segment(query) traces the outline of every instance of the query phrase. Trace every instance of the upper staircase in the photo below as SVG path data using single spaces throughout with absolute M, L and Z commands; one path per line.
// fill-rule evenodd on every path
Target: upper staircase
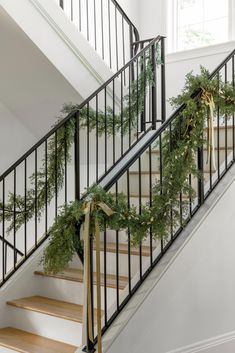
M 59 215 L 61 206 L 70 202 L 83 199 L 89 187 L 97 183 L 116 197 L 121 193 L 125 194 L 129 206 L 134 205 L 141 216 L 146 204 L 151 206 L 153 202 L 153 190 L 156 180 L 162 182 L 164 175 L 164 151 L 172 148 L 172 131 L 175 123 L 181 119 L 185 106 L 181 107 L 166 120 L 165 97 L 165 63 L 164 38 L 160 36 L 153 39 L 140 41 L 137 30 L 116 2 L 108 0 L 97 10 L 96 5 L 90 6 L 88 1 L 79 1 L 78 13 L 73 2 L 60 1 L 58 5 L 69 14 L 81 33 L 85 34 L 96 50 L 115 72 L 110 78 L 81 103 L 67 108 L 68 115 L 63 119 L 0 177 L 0 197 L 2 205 L 0 244 L 0 284 L 3 295 L 0 301 L 0 309 L 2 313 L 0 320 L 0 353 L 21 352 L 29 353 L 78 352 L 82 344 L 83 306 L 84 302 L 83 253 L 81 249 L 65 271 L 55 274 L 46 274 L 38 262 L 48 241 L 50 227 Z M 196 155 L 198 176 L 187 176 L 188 185 L 193 187 L 195 195 L 179 192 L 177 210 L 180 215 L 180 222 L 176 223 L 174 209 L 171 205 L 171 226 L 168 236 L 161 239 L 153 239 L 151 226 L 144 241 L 133 247 L 129 230 L 103 230 L 101 236 L 101 279 L 102 333 L 106 331 L 165 253 L 232 165 L 235 159 L 235 128 L 234 115 L 228 118 L 221 124 L 219 106 L 215 122 L 215 142 L 216 170 L 212 164 L 212 159 L 206 162 L 207 146 L 201 146 Z M 92 329 L 95 337 L 97 333 L 97 306 L 95 295 L 97 281 L 96 256 L 96 244 L 92 241 L 91 254 Z M 230 80 L 234 83 L 234 64 L 235 50 L 211 73 L 210 80 L 220 76 L 226 81 Z M 11 13 L 17 11 L 12 1 L 0 0 L 0 4 Z M 46 1 L 24 0 L 24 5 L 46 6 Z M 86 351 L 92 352 L 94 348 L 93 342 L 87 342 Z M 91 27 L 90 15 L 97 20 Z M 124 35 L 126 25 L 129 32 L 129 38 Z M 106 37 L 105 26 L 110 29 Z M 200 92 L 195 92 L 196 100 Z M 86 17 L 85 24 L 81 22 Z M 109 26 L 114 25 L 113 31 Z M 122 35 L 119 39 L 120 28 Z

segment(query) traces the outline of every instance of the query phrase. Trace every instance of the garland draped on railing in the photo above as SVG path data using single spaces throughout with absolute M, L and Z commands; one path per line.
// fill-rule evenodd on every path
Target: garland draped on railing
M 106 193 L 101 187 L 95 186 L 87 190 L 90 200 L 96 204 L 102 203 L 114 211 L 109 216 L 99 208 L 92 209 L 90 213 L 90 234 L 95 234 L 95 225 L 97 220 L 102 231 L 105 227 L 115 230 L 128 229 L 130 233 L 133 244 L 137 244 L 148 236 L 150 228 L 154 239 L 161 239 L 168 236 L 172 226 L 178 226 L 180 221 L 179 205 L 180 207 L 179 195 L 184 194 L 193 199 L 195 192 L 188 182 L 188 175 L 202 177 L 198 171 L 195 159 L 198 149 L 203 147 L 203 144 L 207 142 L 203 135 L 205 124 L 210 119 L 210 130 L 212 126 L 212 106 L 219 107 L 221 119 L 225 119 L 235 113 L 235 89 L 231 84 L 222 82 L 222 78 L 209 80 L 207 71 L 202 67 L 200 75 L 194 76 L 190 73 L 186 78 L 186 85 L 181 95 L 171 100 L 171 104 L 175 107 L 185 103 L 185 108 L 171 124 L 171 130 L 167 129 L 163 135 L 163 167 L 161 182 L 156 181 L 152 193 L 152 205 L 143 205 L 140 214 L 135 207 L 129 207 L 125 195 L 121 194 L 114 196 L 110 193 Z M 84 220 L 84 201 L 80 200 L 64 205 L 56 221 L 49 230 L 50 242 L 44 253 L 43 260 L 45 271 L 55 273 L 64 270 L 79 248 L 83 247 L 83 242 L 78 241 L 77 232 L 78 227 Z M 61 128 L 58 137 L 56 150 L 63 150 L 65 134 L 67 138 L 71 135 L 66 147 L 68 152 L 73 139 L 74 130 L 74 122 L 66 128 Z M 23 224 L 22 217 L 24 218 L 23 197 L 17 195 L 17 207 L 19 212 L 16 216 L 17 230 Z M 53 158 L 55 151 L 54 141 L 52 138 L 48 152 L 52 176 L 55 172 Z M 5 208 L 9 210 L 7 214 L 7 220 L 12 221 L 13 198 L 11 194 Z M 41 197 L 45 205 L 45 186 L 43 169 L 38 190 L 42 193 Z M 51 176 L 48 200 L 54 196 L 55 184 Z M 29 190 L 29 196 L 30 202 L 35 202 L 35 196 L 33 190 Z M 64 151 L 57 158 L 57 163 L 63 165 Z M 185 212 L 188 202 L 182 202 L 182 212 Z M 208 142 L 208 149 L 213 148 L 211 136 Z M 27 208 L 27 220 L 33 216 Z M 192 98 L 193 92 L 200 92 L 196 98 Z M 62 179 L 62 174 L 57 176 Z M 42 213 L 44 205 L 40 210 Z
M 30 176 L 28 184 L 33 186 L 27 191 L 26 195 L 16 195 L 9 191 L 7 202 L 3 205 L 0 201 L 0 210 L 2 211 L 4 206 L 4 219 L 10 223 L 7 230 L 9 234 L 13 229 L 17 231 L 27 222 L 34 217 L 36 209 L 39 220 L 45 208 L 45 204 L 51 202 L 56 193 L 62 189 L 64 178 L 64 166 L 65 160 L 69 162 L 71 148 L 74 142 L 75 128 L 75 118 L 71 118 L 70 120 L 57 130 L 56 134 L 49 140 L 47 148 L 47 156 L 43 158 L 40 170 Z M 137 79 L 133 81 L 128 89 L 128 93 L 123 98 L 123 109 L 119 114 L 115 114 L 112 108 L 108 106 L 105 112 L 94 110 L 90 105 L 88 110 L 86 105 L 80 109 L 79 105 L 65 104 L 58 119 L 58 123 L 66 115 L 79 111 L 79 125 L 80 129 L 89 129 L 89 132 L 96 131 L 100 137 L 104 134 L 109 136 L 120 133 L 126 135 L 130 129 L 136 129 L 138 122 L 138 117 L 144 110 L 145 95 L 150 87 L 154 85 L 153 72 L 153 65 L 149 49 L 145 54 L 144 59 L 139 60 L 139 65 L 145 66 L 139 74 Z M 158 46 L 157 48 L 156 65 L 160 63 Z M 1 211 L 0 216 L 0 221 L 2 220 L 3 214 Z
M 152 191 L 152 205 L 143 205 L 140 214 L 135 207 L 129 207 L 125 195 L 121 194 L 114 196 L 110 193 L 106 193 L 101 187 L 95 186 L 86 191 L 90 199 L 96 203 L 104 203 L 114 212 L 109 216 L 100 209 L 93 210 L 90 215 L 90 233 L 95 235 L 95 220 L 98 219 L 102 231 L 106 227 L 113 230 L 128 229 L 131 235 L 132 244 L 137 244 L 148 236 L 150 228 L 153 239 L 161 239 L 168 236 L 172 226 L 179 226 L 180 218 L 179 205 L 180 207 L 179 195 L 183 194 L 193 198 L 195 192 L 188 182 L 188 176 L 190 175 L 202 178 L 198 170 L 195 158 L 198 151 L 207 141 L 203 135 L 205 124 L 212 114 L 212 110 L 208 111 L 208 100 L 203 99 L 203 94 L 208 96 L 220 110 L 220 118 L 224 119 L 235 113 L 235 89 L 231 84 L 222 82 L 222 79 L 208 80 L 208 71 L 201 67 L 201 74 L 196 76 L 191 73 L 187 75 L 185 88 L 181 95 L 171 100 L 171 104 L 175 107 L 185 103 L 185 108 L 172 123 L 171 130 L 166 130 L 163 137 L 163 167 L 161 183 L 156 181 Z M 60 272 L 66 267 L 76 251 L 78 244 L 76 233 L 76 226 L 84 221 L 84 206 L 83 201 L 76 201 L 63 209 L 55 224 L 50 228 L 51 240 L 44 254 L 43 262 L 46 272 Z M 61 239 L 67 239 L 68 243 L 63 243 L 64 253 L 70 256 L 60 256 Z M 186 201 L 182 203 L 182 212 L 186 212 L 189 203 Z M 194 92 L 200 92 L 196 98 L 192 98 Z M 207 147 L 211 149 L 211 139 Z M 74 244 L 70 239 L 76 239 Z M 71 227 L 67 230 L 66 224 Z M 73 249 L 69 248 L 73 243 Z M 65 251 L 68 247 L 70 251 Z

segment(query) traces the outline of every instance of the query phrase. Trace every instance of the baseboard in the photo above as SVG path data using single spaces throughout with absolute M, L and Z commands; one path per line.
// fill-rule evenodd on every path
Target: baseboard
M 168 351 L 167 353 L 195 353 L 199 352 L 203 353 L 205 350 L 230 342 L 234 340 L 234 346 L 235 344 L 235 331 L 231 332 L 201 341 L 194 343 L 194 344 L 179 348 L 175 350 Z

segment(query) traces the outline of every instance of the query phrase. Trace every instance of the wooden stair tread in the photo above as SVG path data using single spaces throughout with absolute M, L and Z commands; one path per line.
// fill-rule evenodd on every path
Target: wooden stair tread
M 82 283 L 83 281 L 83 271 L 82 269 L 68 268 L 61 273 L 55 274 L 47 274 L 42 271 L 35 271 L 35 274 L 38 275 L 55 278 L 67 280 Z M 116 288 L 116 275 L 108 274 L 107 273 L 106 279 L 107 287 L 114 288 Z M 128 282 L 128 278 L 124 276 L 119 276 L 119 289 L 124 289 L 126 286 Z M 104 283 L 104 274 L 101 274 L 101 284 L 103 287 Z M 94 278 L 93 283 L 96 284 L 96 273 L 94 273 Z
M 126 243 L 119 243 L 118 250 L 119 254 L 128 254 L 128 244 Z M 107 252 L 114 253 L 116 253 L 116 243 L 112 242 L 107 242 L 106 244 L 106 248 Z M 151 252 L 150 246 L 142 245 L 142 256 L 150 256 L 150 250 Z M 135 247 L 131 246 L 131 255 L 139 255 L 139 247 Z M 102 241 L 101 246 L 101 250 L 104 250 L 104 244 Z M 95 248 L 95 243 L 94 245 L 94 250 Z
M 139 194 L 138 193 L 134 194 L 136 193 L 130 193 L 130 198 L 139 198 Z M 150 198 L 150 194 L 141 194 L 141 198 L 145 198 L 149 199 Z M 189 198 L 190 197 L 186 195 L 182 195 L 182 199 L 184 200 L 188 200 Z M 180 199 L 180 196 L 179 197 Z
M 45 297 L 39 296 L 31 296 L 33 297 L 22 298 L 6 302 L 8 303 L 6 304 L 16 307 L 48 315 L 57 317 L 68 320 L 77 322 L 78 323 L 82 323 L 82 319 L 83 315 L 82 316 L 83 307 L 82 305 L 70 303 Z
M 232 146 L 224 147 L 220 146 L 222 147 L 215 147 L 215 151 L 227 151 L 225 150 L 232 151 L 233 149 L 233 147 Z M 155 154 L 159 154 L 160 153 L 159 149 L 152 149 L 151 153 Z M 203 148 L 204 151 L 207 151 L 207 148 Z M 145 151 L 148 153 L 149 153 L 149 150 Z
M 24 331 L 9 327 L 7 328 L 0 329 L 0 346 L 17 351 L 23 353 L 75 353 L 77 347 L 67 344 L 53 340 L 40 336 Z
M 150 173 L 150 171 L 140 171 L 142 172 L 136 171 L 130 171 L 130 173 L 129 171 L 130 175 L 140 175 L 138 174 L 145 175 L 149 175 Z M 160 171 L 151 171 L 152 174 L 156 175 L 160 175 Z M 204 174 L 210 174 L 209 171 L 204 171 Z M 212 170 L 213 173 L 217 171 L 216 170 Z

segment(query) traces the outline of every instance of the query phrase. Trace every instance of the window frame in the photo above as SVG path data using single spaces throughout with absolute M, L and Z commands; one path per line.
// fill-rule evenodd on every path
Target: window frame
M 177 15 L 178 8 L 177 4 L 178 0 L 167 0 L 166 11 L 166 17 L 167 29 L 166 27 L 168 41 L 167 46 L 167 53 L 170 54 L 188 51 L 196 49 L 200 49 L 206 47 L 210 47 L 219 44 L 223 44 L 235 40 L 235 0 L 228 0 L 228 6 L 229 10 L 228 17 L 228 40 L 218 43 L 214 43 L 209 45 L 203 46 L 198 46 L 192 49 L 193 48 L 182 50 L 178 49 L 178 45 L 177 41 L 178 37 L 178 28 L 177 23 L 178 13 Z

